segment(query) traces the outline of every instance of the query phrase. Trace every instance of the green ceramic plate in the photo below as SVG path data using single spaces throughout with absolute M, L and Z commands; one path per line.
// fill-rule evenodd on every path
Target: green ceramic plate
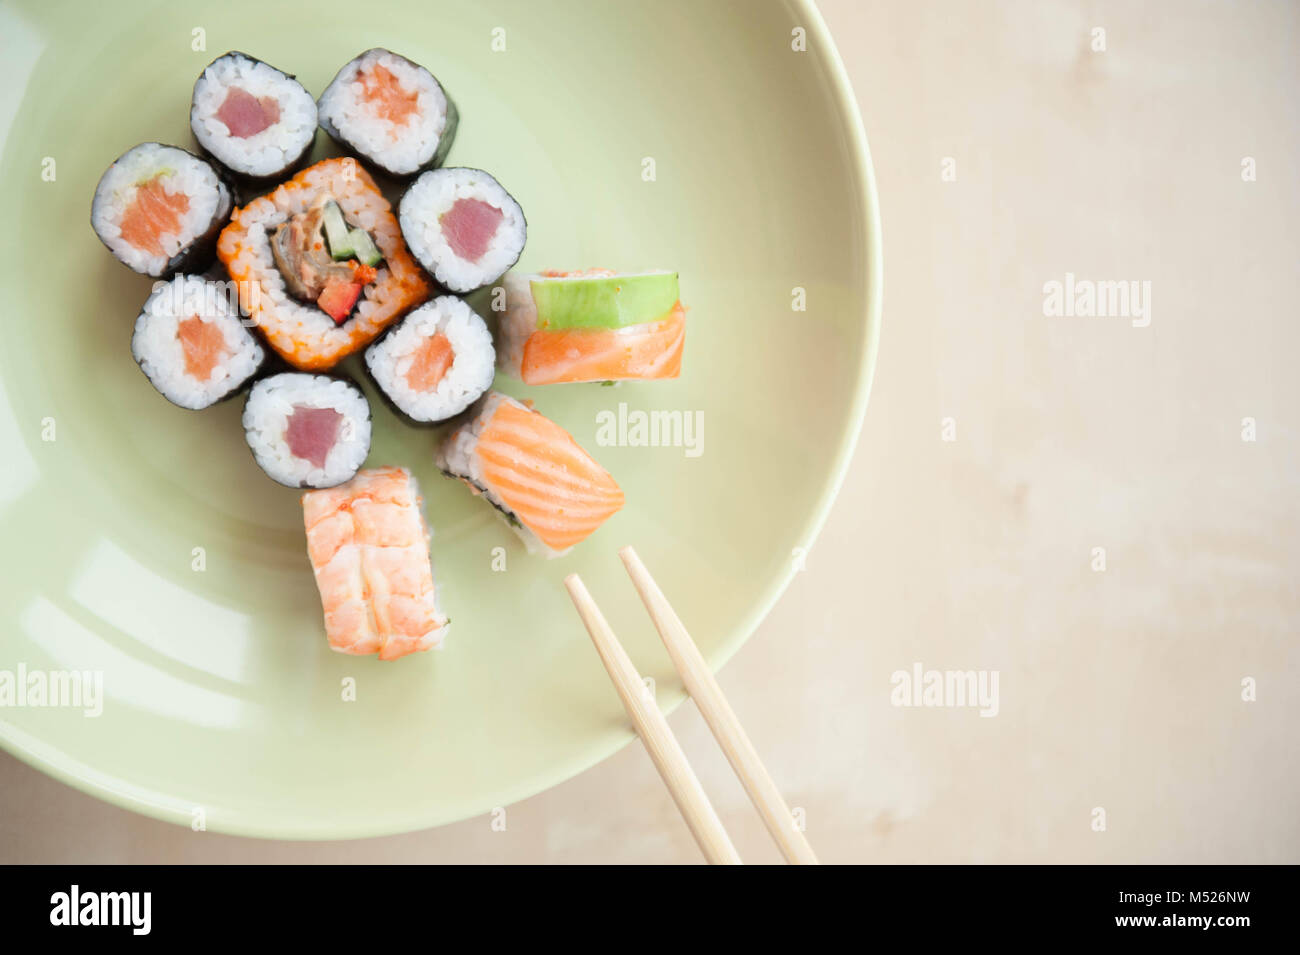
M 821 524 L 847 464 L 867 401 L 878 328 L 881 241 L 867 147 L 843 68 L 811 2 L 521 2 L 483 5 L 431 0 L 381 6 L 320 0 L 312 4 L 133 2 L 90 4 L 31 0 L 0 6 L 0 178 L 5 184 L 0 266 L 7 315 L 0 359 L 0 527 L 6 558 L 0 581 L 0 672 L 98 671 L 103 674 L 103 714 L 36 706 L 0 708 L 0 742 L 14 754 L 84 791 L 163 819 L 231 833 L 288 838 L 355 838 L 437 825 L 506 805 L 581 772 L 631 739 L 619 702 L 560 582 L 578 570 L 668 709 L 682 700 L 681 688 L 615 553 L 634 543 L 715 667 L 735 651 L 780 594 Z M 242 443 L 238 400 L 197 414 L 176 409 L 155 393 L 129 354 L 131 324 L 152 283 L 114 262 L 87 224 L 92 189 L 109 161 L 140 140 L 189 144 L 188 101 L 195 76 L 216 54 L 238 48 L 290 72 L 318 94 L 341 64 L 368 46 L 388 46 L 431 68 L 459 103 L 462 121 L 449 163 L 490 169 L 527 210 L 529 236 L 521 267 L 677 268 L 690 314 L 683 374 L 676 382 L 506 388 L 567 427 L 623 484 L 628 506 L 568 557 L 551 562 L 529 556 L 494 513 L 432 467 L 434 433 L 404 426 L 376 400 L 372 464 L 406 464 L 420 478 L 436 534 L 432 551 L 452 629 L 444 650 L 388 663 L 329 652 L 305 551 L 298 495 L 264 478 Z M 673 410 L 704 422 L 691 447 L 599 443 L 598 415 Z M 342 699 L 346 679 L 355 681 L 355 702 Z M 316 157 L 335 154 L 322 135 Z

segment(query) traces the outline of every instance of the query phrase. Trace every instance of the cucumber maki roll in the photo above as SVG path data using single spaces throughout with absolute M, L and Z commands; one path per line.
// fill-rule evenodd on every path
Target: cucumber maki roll
M 317 103 L 320 125 L 340 146 L 395 178 L 409 177 L 426 168 L 441 165 L 449 151 L 458 123 L 457 109 L 436 78 L 427 69 L 389 50 L 374 48 L 363 53 L 341 68 Z
M 341 377 L 284 372 L 260 380 L 251 388 L 242 417 L 246 440 L 259 466 L 268 476 L 284 486 L 303 488 L 327 488 L 349 481 L 356 473 L 370 452 L 371 420 L 369 404 L 353 381 Z
M 190 410 L 202 409 L 233 396 L 259 372 L 267 353 L 244 325 L 226 283 L 207 281 L 198 276 L 182 275 L 156 287 L 136 320 L 132 340 L 133 357 L 156 390 L 174 404 Z
M 526 221 L 519 203 L 489 174 L 477 169 L 450 167 L 423 172 L 403 195 L 399 205 L 399 222 L 410 251 L 443 288 L 460 293 L 471 291 L 497 279 L 518 260 L 526 241 Z
M 365 351 L 366 366 L 380 391 L 398 411 L 416 423 L 438 423 L 461 413 L 488 390 L 494 378 L 494 347 L 486 323 L 462 300 L 453 296 L 441 296 L 415 310 Z
M 92 201 L 91 224 L 100 240 L 124 264 L 135 271 L 158 279 L 182 270 L 200 272 L 212 261 L 217 236 L 231 215 L 233 200 L 231 190 L 217 169 L 204 160 L 178 147 L 149 142 L 131 148 L 109 166 L 99 181 Z
M 202 149 L 235 175 L 255 181 L 285 177 L 305 161 L 314 143 L 317 127 L 317 107 L 310 93 L 292 76 L 241 52 L 228 52 L 209 64 L 194 84 L 190 117 L 191 131 Z

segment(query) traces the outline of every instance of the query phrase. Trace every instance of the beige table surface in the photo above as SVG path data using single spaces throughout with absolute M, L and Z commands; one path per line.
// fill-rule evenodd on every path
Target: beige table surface
M 857 92 L 876 164 L 885 238 L 885 317 L 875 387 L 854 463 L 827 525 L 793 586 L 719 679 L 825 862 L 1300 862 L 1299 643 L 1300 451 L 1300 212 L 1299 5 L 1288 2 L 822 2 Z M 579 777 L 508 809 L 506 831 L 494 831 L 486 817 L 416 834 L 347 843 L 274 843 L 195 832 L 137 816 L 79 794 L 0 755 L 0 861 L 253 862 L 257 861 L 696 862 L 700 857 L 639 743 Z M 685 705 L 670 719 L 744 858 L 757 863 L 780 859 L 693 708 Z M 891 674 L 919 662 L 927 669 L 999 671 L 999 712 L 891 706 Z M 1075 279 L 1150 282 L 1150 321 L 1044 315 L 1044 285 Z M 1256 441 L 1242 441 L 1243 418 L 1254 418 Z M 1105 29 L 1105 52 L 1091 50 L 1096 27 Z M 1253 157 L 1256 181 L 1243 180 L 1243 158 Z M 1255 680 L 1256 700 L 1243 701 L 1243 679 Z M 955 160 L 955 181 L 942 179 L 945 156 Z M 1093 570 L 1096 547 L 1105 548 L 1105 571 Z

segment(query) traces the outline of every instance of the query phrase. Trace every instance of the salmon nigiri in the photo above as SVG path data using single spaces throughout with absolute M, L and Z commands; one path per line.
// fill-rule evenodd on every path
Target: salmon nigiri
M 345 485 L 305 493 L 302 498 L 310 558 L 322 600 L 327 637 L 333 650 L 351 654 L 377 654 L 383 661 L 439 646 L 447 631 L 448 622 L 438 606 L 429 554 L 430 533 L 421 513 L 421 500 L 415 480 L 405 468 L 385 467 L 361 471 Z
M 530 385 L 639 379 L 667 379 L 679 376 L 686 333 L 685 311 L 679 299 L 678 274 L 669 271 L 622 274 L 602 269 L 571 272 L 549 271 L 531 275 L 511 273 L 505 277 L 506 308 L 500 324 L 498 363 L 501 370 Z
M 463 481 L 477 494 L 482 494 L 506 516 L 530 550 L 557 557 L 587 537 L 624 505 L 624 494 L 608 472 L 585 452 L 568 432 L 533 409 L 501 393 L 490 391 L 470 420 L 449 434 L 439 449 L 435 463 L 446 473 Z

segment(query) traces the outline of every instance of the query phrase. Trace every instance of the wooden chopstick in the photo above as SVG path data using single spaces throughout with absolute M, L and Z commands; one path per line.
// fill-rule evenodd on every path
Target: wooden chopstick
M 577 610 L 583 621 L 635 727 L 682 815 L 710 864 L 742 864 L 739 856 L 661 711 L 646 691 L 646 687 L 630 659 L 577 574 L 571 574 L 565 580 L 565 585 Z
M 804 834 L 796 825 L 792 814 L 718 685 L 702 655 L 666 598 L 631 546 L 621 549 L 619 554 L 663 641 L 682 680 L 787 861 L 792 864 L 819 864 Z

